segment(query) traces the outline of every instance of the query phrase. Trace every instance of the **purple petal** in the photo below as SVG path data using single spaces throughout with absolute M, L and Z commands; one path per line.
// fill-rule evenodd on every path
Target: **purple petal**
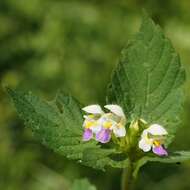
M 84 133 L 83 134 L 83 141 L 89 141 L 93 136 L 92 130 L 88 129 L 85 129 Z
M 96 134 L 96 140 L 102 143 L 106 143 L 110 141 L 111 137 L 111 130 L 102 128 L 101 131 Z
M 158 155 L 161 156 L 168 156 L 168 151 L 167 153 L 166 148 L 165 150 L 163 146 L 156 146 L 153 148 L 153 152 Z

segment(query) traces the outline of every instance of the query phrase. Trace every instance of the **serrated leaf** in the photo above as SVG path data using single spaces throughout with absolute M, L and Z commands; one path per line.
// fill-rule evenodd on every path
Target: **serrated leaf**
M 47 102 L 42 100 L 36 96 L 31 93 L 24 93 L 20 91 L 16 90 L 12 90 L 8 88 L 7 90 L 13 101 L 19 115 L 24 121 L 26 125 L 31 128 L 35 135 L 41 142 L 43 144 L 60 154 L 67 157 L 69 159 L 78 160 L 81 164 L 98 169 L 104 170 L 106 166 L 122 167 L 121 162 L 116 162 L 109 158 L 110 154 L 114 154 L 116 150 L 101 149 L 100 145 L 98 145 L 96 141 L 83 142 L 82 139 L 83 128 L 82 127 L 83 119 L 80 105 L 77 100 L 70 96 L 62 92 L 58 93 L 55 100 L 51 102 Z M 89 152 L 93 156 L 94 160 L 88 160 L 89 156 Z M 97 150 L 94 153 L 93 150 Z
M 82 179 L 78 180 L 75 180 L 71 188 L 71 190 L 96 190 L 96 187 L 94 185 L 90 184 L 88 180 L 86 179 Z
M 176 151 L 178 152 L 170 153 L 170 156 L 164 157 L 155 157 L 157 156 L 152 157 L 150 156 L 146 156 L 137 161 L 137 164 L 136 162 L 134 173 L 133 172 L 134 177 L 136 177 L 140 168 L 148 162 L 153 162 L 170 163 L 178 163 L 190 160 L 190 152 L 188 151 Z
M 91 141 L 87 143 L 82 142 L 82 114 L 80 110 L 78 102 L 74 98 L 65 96 L 62 97 L 66 102 L 59 105 L 64 107 L 62 113 L 58 110 L 56 105 L 56 101 L 49 103 L 42 100 L 36 96 L 32 95 L 32 93 L 24 93 L 19 91 L 8 89 L 8 93 L 12 98 L 19 114 L 21 118 L 25 121 L 26 126 L 28 126 L 32 129 L 34 133 L 44 145 L 48 146 L 56 152 L 61 154 L 71 159 L 82 159 L 82 152 L 87 148 L 93 147 L 97 147 L 96 142 Z M 60 99 L 60 93 L 57 98 Z
M 121 60 L 113 74 L 111 83 L 108 89 L 108 103 L 116 103 L 122 106 L 124 109 L 128 118 L 142 118 L 151 123 L 158 123 L 167 128 L 170 136 L 167 140 L 169 145 L 179 123 L 179 116 L 181 108 L 181 104 L 183 100 L 181 86 L 184 83 L 185 73 L 181 66 L 179 57 L 172 46 L 171 42 L 165 37 L 159 26 L 155 25 L 153 21 L 145 15 L 139 32 L 127 45 L 127 46 L 122 52 Z

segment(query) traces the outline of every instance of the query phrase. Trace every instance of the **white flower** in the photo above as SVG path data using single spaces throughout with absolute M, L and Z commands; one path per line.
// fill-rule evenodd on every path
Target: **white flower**
M 146 152 L 150 151 L 152 148 L 152 151 L 156 154 L 161 156 L 163 155 L 167 155 L 167 151 L 165 150 L 163 146 L 165 138 L 165 134 L 166 136 L 168 133 L 161 125 L 157 124 L 153 124 L 148 128 L 144 130 L 141 136 L 141 140 L 139 142 L 139 148 Z
M 105 105 L 107 106 L 103 106 L 110 111 L 112 112 L 104 116 L 106 119 L 104 120 L 106 120 L 103 124 L 103 125 L 106 129 L 109 125 L 110 130 L 113 130 L 113 134 L 114 133 L 116 137 L 124 137 L 126 135 L 126 131 L 125 127 L 126 123 L 126 118 L 122 108 L 120 106 L 116 105 Z
M 93 134 L 97 134 L 102 129 L 101 124 L 100 126 L 98 122 L 97 122 L 98 120 L 104 113 L 100 106 L 98 105 L 89 105 L 91 106 L 84 107 L 82 110 L 88 113 L 88 115 L 84 115 L 85 121 L 84 119 L 83 126 L 85 130 L 83 134 L 83 140 L 86 141 L 91 140 L 89 139 L 93 138 Z

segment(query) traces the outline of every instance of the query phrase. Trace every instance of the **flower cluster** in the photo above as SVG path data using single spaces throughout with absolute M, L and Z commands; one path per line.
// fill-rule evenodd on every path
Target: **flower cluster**
M 90 105 L 81 109 L 87 113 L 84 115 L 84 119 L 83 128 L 84 128 L 83 139 L 84 141 L 88 141 L 93 138 L 97 141 L 102 143 L 106 143 L 110 141 L 113 134 L 116 138 L 119 138 L 127 136 L 126 130 L 125 126 L 127 122 L 123 109 L 118 105 L 107 105 L 103 107 L 109 111 L 105 113 L 99 105 Z M 164 146 L 165 138 L 168 134 L 165 128 L 158 124 L 152 124 L 145 128 L 142 133 L 138 145 L 139 148 L 145 152 L 148 152 L 152 150 L 152 152 L 160 156 L 167 156 L 168 154 Z M 143 119 L 139 119 L 142 120 L 147 125 L 146 121 L 143 120 Z
M 121 107 L 117 105 L 108 105 L 104 106 L 104 107 L 111 112 L 106 113 L 103 111 L 99 105 L 91 105 L 89 106 L 83 108 L 83 109 L 87 114 L 88 115 L 84 115 L 85 120 L 83 124 L 84 129 L 83 140 L 87 141 L 91 139 L 95 136 L 95 138 L 98 142 L 105 143 L 109 142 L 111 138 L 111 134 L 113 133 L 116 137 L 124 137 L 126 134 L 126 128 L 125 130 L 126 120 L 125 115 Z

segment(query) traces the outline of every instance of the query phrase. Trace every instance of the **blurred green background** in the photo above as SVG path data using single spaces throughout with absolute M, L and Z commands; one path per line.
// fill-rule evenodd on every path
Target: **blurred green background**
M 190 149 L 190 128 L 189 124 L 190 110 L 190 13 L 190 1 L 183 0 L 87 0 L 0 0 L 0 79 L 1 83 L 0 96 L 0 190 L 66 190 L 70 183 L 77 178 L 87 177 L 100 190 L 119 190 L 121 170 L 109 169 L 105 172 L 96 171 L 67 160 L 40 145 L 32 135 L 30 130 L 24 128 L 23 123 L 18 117 L 3 88 L 4 85 L 18 86 L 24 89 L 30 90 L 48 100 L 52 100 L 58 89 L 62 88 L 68 90 L 84 104 L 97 103 L 103 104 L 106 93 L 106 86 L 110 79 L 110 75 L 119 58 L 120 52 L 132 34 L 138 31 L 141 19 L 143 7 L 150 14 L 157 23 L 161 25 L 166 35 L 170 38 L 181 57 L 182 62 L 187 72 L 187 81 L 185 87 L 186 98 L 182 117 L 183 121 L 181 127 L 178 131 L 175 142 L 171 145 L 171 149 Z M 190 162 L 180 165 L 150 164 L 142 168 L 137 185 L 138 190 L 190 190 Z

